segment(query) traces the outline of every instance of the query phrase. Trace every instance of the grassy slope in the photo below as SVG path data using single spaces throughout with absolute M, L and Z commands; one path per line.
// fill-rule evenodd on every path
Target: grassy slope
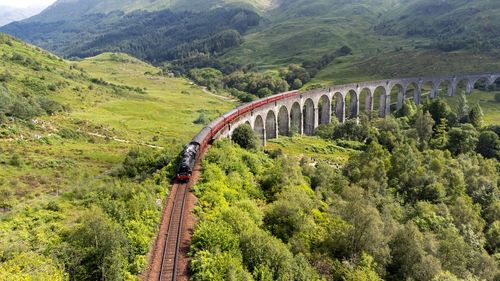
M 500 103 L 495 102 L 494 97 L 496 92 L 483 92 L 478 90 L 474 90 L 471 95 L 467 95 L 467 100 L 470 108 L 471 107 L 478 103 L 481 107 L 483 111 L 484 117 L 483 115 L 485 125 L 500 125 Z M 458 95 L 453 97 L 446 97 L 446 99 L 452 109 L 455 110 L 457 106 L 458 102 Z
M 28 20 L 34 22 L 56 22 L 65 19 L 79 17 L 86 15 L 98 13 L 107 13 L 115 11 L 131 12 L 137 10 L 156 11 L 164 9 L 196 11 L 202 11 L 228 5 L 234 5 L 248 7 L 260 11 L 267 10 L 273 6 L 272 0 L 103 0 L 80 0 L 76 1 L 68 0 L 59 0 L 53 5 L 38 15 Z
M 11 39 L 13 46 L 0 43 L 0 57 L 4 54 L 8 56 L 15 52 L 34 58 L 44 66 L 51 68 L 50 72 L 44 69 L 37 72 L 23 66 L 4 61 L 0 65 L 0 74 L 8 70 L 14 76 L 13 80 L 5 84 L 12 94 L 31 91 L 22 82 L 25 76 L 33 77 L 45 85 L 60 82 L 66 83 L 55 92 L 47 91 L 46 96 L 71 107 L 72 113 L 37 118 L 35 123 L 18 121 L 9 123 L 0 127 L 0 187 L 16 195 L 9 200 L 22 200 L 44 194 L 64 190 L 79 182 L 83 182 L 111 169 L 122 161 L 130 147 L 141 145 L 151 145 L 163 147 L 184 144 L 202 127 L 191 123 L 199 116 L 198 109 L 207 110 L 207 115 L 213 117 L 231 108 L 233 104 L 205 94 L 201 90 L 190 85 L 187 80 L 146 74 L 146 72 L 157 73 L 158 69 L 127 56 L 106 54 L 77 63 L 76 69 L 70 70 L 70 64 L 51 55 Z M 131 91 L 113 92 L 112 87 L 92 84 L 89 77 L 101 77 L 113 83 L 147 88 L 147 94 L 141 94 Z M 56 134 L 65 128 L 77 130 L 82 133 L 81 139 L 63 139 Z M 13 155 L 19 155 L 22 165 L 18 167 L 9 164 Z M 75 77 L 65 78 L 70 73 Z M 89 85 L 93 85 L 93 89 L 89 90 Z
M 198 109 L 207 110 L 207 115 L 212 117 L 235 106 L 229 102 L 208 95 L 198 88 L 191 86 L 187 80 L 153 75 L 160 70 L 126 55 L 106 54 L 77 63 L 67 62 L 45 52 L 0 34 L 0 75 L 9 72 L 12 78 L 0 85 L 14 95 L 44 96 L 70 106 L 73 111 L 52 116 L 42 116 L 30 121 L 10 120 L 0 126 L 0 279 L 18 278 L 22 275 L 28 280 L 54 280 L 56 275 L 62 276 L 60 264 L 56 264 L 54 248 L 59 247 L 62 233 L 73 227 L 82 214 L 88 212 L 85 204 L 72 197 L 75 191 L 86 193 L 89 188 L 95 190 L 97 186 L 109 186 L 107 174 L 122 163 L 127 152 L 133 147 L 149 145 L 159 146 L 175 152 L 203 126 L 191 124 L 199 116 Z M 156 212 L 149 213 L 139 231 L 143 236 L 133 236 L 132 242 L 148 245 L 154 236 L 154 225 L 160 218 L 160 211 L 158 207 Z M 36 61 L 40 66 L 39 71 L 10 60 L 14 53 Z M 153 207 L 156 198 L 163 198 L 168 189 L 165 183 L 153 198 L 142 198 L 141 202 Z M 123 189 L 153 189 L 122 178 Z M 20 258 L 19 253 L 31 255 L 32 259 L 18 266 L 13 257 Z M 134 263 L 138 265 L 140 270 L 147 261 L 145 254 L 138 254 Z M 119 84 L 147 88 L 146 93 L 117 86 Z M 61 137 L 65 129 L 71 129 L 78 136 L 66 138 Z M 116 85 L 93 83 L 91 78 L 101 78 Z M 47 90 L 49 84 L 59 84 L 56 91 Z M 32 90 L 33 81 L 36 81 L 37 90 Z M 25 77 L 29 77 L 31 82 L 26 84 Z M 16 272 L 16 277 L 10 277 L 12 272 Z M 127 233 L 135 232 L 127 227 Z M 136 241 L 134 237 L 145 240 Z
M 325 161 L 331 164 L 341 166 L 345 164 L 349 158 L 356 153 L 356 151 L 338 146 L 335 142 L 322 139 L 318 137 L 305 137 L 301 136 L 285 137 L 280 136 L 278 139 L 269 140 L 266 146 L 266 149 L 273 150 L 280 150 L 287 155 L 300 158 L 305 157 L 317 160 Z
M 467 51 L 445 52 L 427 49 L 417 49 L 417 47 L 431 44 L 433 39 L 416 36 L 406 37 L 404 33 L 396 32 L 392 35 L 383 35 L 375 30 L 376 26 L 389 18 L 397 18 L 412 9 L 414 1 L 403 3 L 399 1 L 358 1 L 354 3 L 343 1 L 326 1 L 320 0 L 315 2 L 296 0 L 268 14 L 270 21 L 263 26 L 248 33 L 245 37 L 245 42 L 238 48 L 232 50 L 222 57 L 227 60 L 243 63 L 254 63 L 264 69 L 273 69 L 284 66 L 292 62 L 300 63 L 305 60 L 318 59 L 322 55 L 346 45 L 353 49 L 353 55 L 335 60 L 320 72 L 310 84 L 318 84 L 327 85 L 375 79 L 408 76 L 494 71 L 500 71 L 500 51 L 495 50 L 477 52 Z M 492 21 L 488 11 L 500 6 L 490 1 L 473 1 L 465 6 L 490 7 L 478 15 L 467 17 L 468 21 L 475 22 L 469 29 L 480 30 L 489 27 L 487 23 Z M 451 14 L 463 11 L 457 7 Z

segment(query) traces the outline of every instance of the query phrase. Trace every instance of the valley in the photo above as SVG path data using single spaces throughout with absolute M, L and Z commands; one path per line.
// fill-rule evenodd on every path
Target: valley
M 446 82 L 437 88 L 437 98 L 428 97 L 433 84 L 423 84 L 420 104 L 412 101 L 420 86 L 409 85 L 401 103 L 397 106 L 398 89 L 389 79 L 417 77 L 500 72 L 499 27 L 500 4 L 494 1 L 370 0 L 59 0 L 36 16 L 0 27 L 0 280 L 147 280 L 151 264 L 164 263 L 153 258 L 163 251 L 155 243 L 166 237 L 170 216 L 181 230 L 183 213 L 196 227 L 182 234 L 193 240 L 182 248 L 182 262 L 189 260 L 185 274 L 195 281 L 225 280 L 464 281 L 499 280 L 500 234 L 500 80 L 497 76 L 476 82 L 470 94 L 466 94 L 466 83 L 458 83 L 454 96 L 447 96 Z M 186 177 L 192 177 L 190 209 L 177 208 L 174 217 L 171 188 L 180 182 L 180 165 L 189 157 L 201 157 L 201 152 L 184 149 L 199 132 L 228 135 L 228 139 L 212 139 L 190 146 L 211 147 Z M 334 89 L 337 85 L 382 79 L 372 90 L 373 111 L 366 112 L 366 90 Z M 388 93 L 390 102 L 383 114 L 377 109 Z M 243 105 L 234 114 L 217 119 L 226 112 Z

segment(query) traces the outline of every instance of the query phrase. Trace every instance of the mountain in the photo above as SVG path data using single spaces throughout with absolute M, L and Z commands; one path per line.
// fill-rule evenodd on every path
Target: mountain
M 273 6 L 273 0 L 58 0 L 42 13 L 28 20 L 31 22 L 51 22 L 64 21 L 94 14 L 106 14 L 117 11 L 127 13 L 140 10 L 151 12 L 167 9 L 174 11 L 204 11 L 228 6 L 245 7 L 261 11 L 265 11 Z
M 404 36 L 408 38 L 423 37 L 432 40 L 431 47 L 436 47 L 445 51 L 452 51 L 466 48 L 480 50 L 495 48 L 500 47 L 500 20 L 497 19 L 500 12 L 500 2 L 496 1 L 475 1 L 459 0 L 445 1 L 423 0 L 412 0 L 396 9 L 385 16 L 382 22 L 375 27 L 376 31 L 381 34 L 388 35 L 395 35 Z
M 257 7 L 263 7 L 263 1 L 213 1 L 213 8 L 201 11 L 191 11 L 180 7 L 186 6 L 186 1 L 167 2 L 163 1 L 127 1 L 123 6 L 117 5 L 115 1 L 95 1 L 89 0 L 75 1 L 63 0 L 57 2 L 40 14 L 25 21 L 9 24 L 0 30 L 66 57 L 89 57 L 104 52 L 125 52 L 150 62 L 161 62 L 185 57 L 187 53 L 203 53 L 214 54 L 239 45 L 243 34 L 250 28 L 259 24 L 261 20 Z M 230 5 L 220 8 L 216 8 L 219 3 Z M 154 10 L 165 6 L 173 9 Z M 252 8 L 244 8 L 245 4 Z M 194 5 L 198 8 L 204 5 Z M 118 7 L 122 10 L 112 10 Z
M 10 24 L 0 30 L 66 57 L 88 57 L 103 52 L 124 52 L 156 64 L 167 62 L 179 62 L 188 68 L 195 67 L 213 66 L 230 70 L 245 65 L 255 66 L 259 69 L 276 69 L 292 63 L 313 63 L 326 57 L 318 74 L 322 81 L 331 81 L 331 75 L 357 78 L 378 78 L 389 75 L 419 75 L 424 71 L 450 71 L 460 70 L 485 71 L 497 65 L 472 63 L 477 51 L 481 50 L 484 57 L 497 61 L 498 55 L 500 22 L 496 19 L 500 9 L 500 2 L 485 0 L 472 1 L 458 0 L 437 1 L 425 0 L 287 0 L 128 0 L 124 1 L 108 0 L 60 0 L 40 14 L 27 20 Z M 458 69 L 433 64 L 452 60 L 455 54 L 469 62 Z M 343 47 L 347 47 L 352 50 L 352 56 L 336 59 L 331 54 Z M 390 63 L 377 64 L 375 68 L 368 69 L 362 66 L 384 58 Z M 423 58 L 432 60 L 426 64 L 420 64 Z M 362 72 L 370 72 L 370 76 L 364 76 Z
M 3 26 L 9 23 L 16 21 L 22 20 L 33 16 L 41 12 L 45 7 L 43 6 L 37 6 L 26 8 L 19 8 L 7 6 L 1 6 L 0 4 L 0 26 Z

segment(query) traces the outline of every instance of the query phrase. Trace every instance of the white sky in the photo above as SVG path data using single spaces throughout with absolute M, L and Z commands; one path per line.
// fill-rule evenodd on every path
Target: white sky
M 50 5 L 56 1 L 57 0 L 0 0 L 0 6 L 8 6 L 21 8 L 32 7 L 37 7 L 44 6 L 46 7 Z

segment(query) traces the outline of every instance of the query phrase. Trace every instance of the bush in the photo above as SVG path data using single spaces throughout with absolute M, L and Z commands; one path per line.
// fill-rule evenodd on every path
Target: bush
M 52 115 L 59 112 L 63 112 L 64 111 L 64 107 L 59 103 L 57 102 L 44 97 L 40 97 L 38 100 L 38 104 L 40 105 L 41 109 L 45 111 L 47 115 Z
M 241 147 L 245 149 L 256 149 L 258 145 L 258 140 L 253 130 L 249 124 L 243 124 L 234 130 L 232 137 L 232 141 L 233 141 Z
M 495 102 L 500 103 L 500 92 L 499 92 L 495 94 Z
M 22 98 L 17 98 L 13 103 L 9 110 L 8 115 L 10 115 L 21 119 L 28 120 L 40 115 L 41 111 L 41 109 L 38 104 L 32 102 L 26 99 Z
M 158 152 L 152 149 L 139 148 L 135 148 L 130 150 L 125 159 L 121 167 L 118 171 L 118 176 L 126 177 L 144 179 L 149 175 L 160 169 L 169 165 L 172 160 L 170 156 Z
M 499 158 L 500 160 L 500 140 L 498 136 L 495 132 L 491 131 L 485 131 L 481 132 L 477 146 L 476 151 L 482 155 L 487 158 Z
M 208 123 L 209 121 L 205 114 L 205 113 L 202 112 L 195 121 L 193 121 L 194 124 L 203 125 L 209 124 Z
M 79 139 L 83 137 L 82 133 L 78 132 L 75 130 L 67 128 L 63 128 L 58 131 L 58 135 L 62 137 L 64 139 Z
M 21 167 L 23 163 L 22 164 L 22 160 L 21 157 L 17 154 L 16 153 L 12 155 L 9 161 L 10 166 Z

